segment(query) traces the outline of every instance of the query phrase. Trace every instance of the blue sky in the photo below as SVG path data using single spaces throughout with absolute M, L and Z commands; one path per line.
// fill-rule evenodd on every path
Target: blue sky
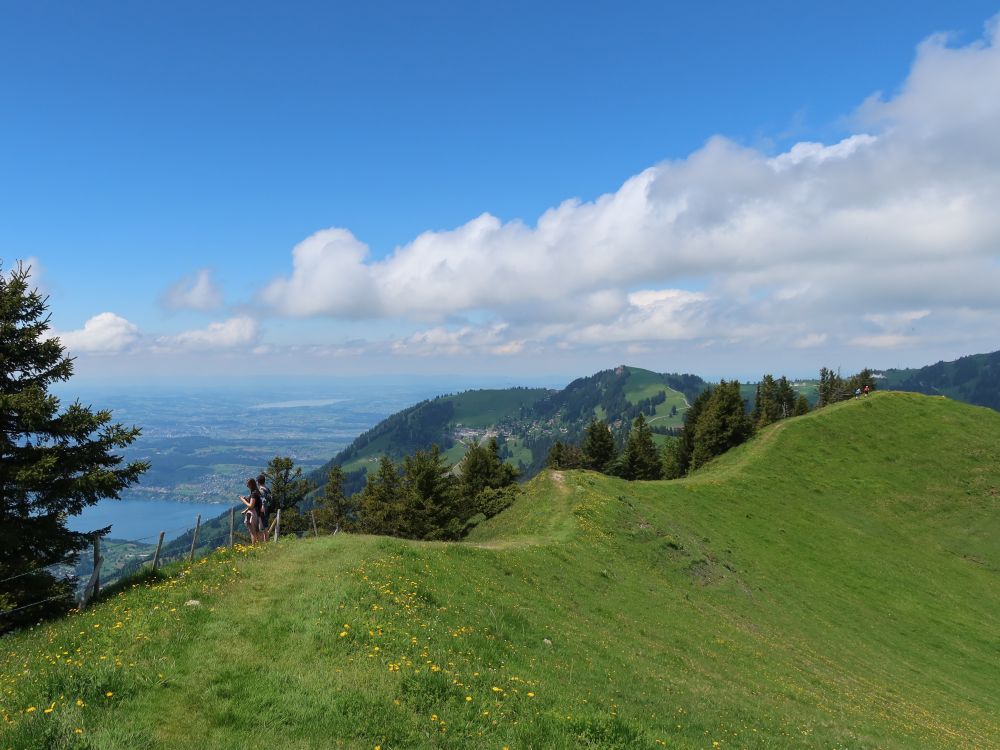
M 938 78 L 964 75 L 954 55 L 978 53 L 983 82 L 955 112 L 999 96 L 992 31 L 983 29 L 1000 5 L 970 1 L 813 4 L 778 2 L 580 4 L 362 3 L 6 3 L 0 12 L 0 258 L 31 258 L 52 301 L 53 323 L 89 375 L 190 371 L 230 373 L 255 349 L 294 372 L 585 372 L 627 361 L 662 369 L 749 376 L 762 369 L 812 373 L 821 364 L 922 364 L 996 346 L 992 305 L 937 297 L 927 279 L 984 281 L 979 263 L 996 266 L 998 238 L 974 210 L 950 212 L 919 236 L 886 236 L 859 256 L 883 255 L 900 269 L 884 287 L 870 278 L 853 287 L 861 266 L 828 268 L 830 248 L 822 243 L 765 259 L 765 247 L 799 240 L 767 240 L 755 229 L 742 254 L 705 234 L 722 206 L 746 200 L 726 225 L 745 221 L 756 190 L 777 208 L 754 218 L 782 233 L 783 196 L 827 180 L 878 192 L 886 226 L 900 224 L 907 185 L 919 185 L 953 207 L 982 176 L 973 167 L 996 152 L 984 123 L 980 155 L 953 152 L 970 139 L 963 123 L 939 122 L 921 104 L 952 88 Z M 661 169 L 639 188 L 664 200 L 596 218 L 566 209 L 552 232 L 535 231 L 540 217 L 570 198 L 595 207 L 647 170 Z M 640 232 L 684 195 L 724 192 L 744 178 L 747 192 L 688 214 L 677 235 L 651 230 L 662 246 Z M 942 185 L 932 184 L 933 163 L 917 176 L 902 175 L 898 150 L 927 151 L 916 139 L 930 121 L 938 160 L 968 167 Z M 841 151 L 785 161 L 804 173 L 778 188 L 744 171 L 806 143 L 830 147 L 846 142 Z M 802 236 L 861 246 L 873 233 L 850 215 L 835 226 L 801 227 Z M 546 289 L 545 276 L 562 281 L 603 252 L 640 270 L 626 275 L 595 268 L 592 275 Z M 836 296 L 817 287 L 832 277 L 848 285 L 849 315 L 823 302 Z M 963 268 L 935 266 L 956 242 L 972 248 Z M 489 278 L 462 279 L 482 270 L 514 279 L 494 295 Z M 351 235 L 322 235 L 293 261 L 293 247 L 332 227 Z M 940 31 L 952 33 L 936 47 L 921 58 L 918 45 Z M 413 268 L 436 264 L 456 273 L 422 277 Z M 875 117 L 863 103 L 882 91 Z M 315 281 L 331 273 L 329 299 Z M 839 193 L 816 198 L 823 206 L 838 205 Z M 690 261 L 719 251 L 715 266 Z M 852 162 L 860 172 L 830 174 Z M 864 152 L 883 149 L 877 165 Z M 496 221 L 469 225 L 484 213 Z

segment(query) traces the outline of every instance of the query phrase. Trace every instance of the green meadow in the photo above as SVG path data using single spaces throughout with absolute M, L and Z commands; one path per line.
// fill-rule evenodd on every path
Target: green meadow
M 237 548 L 126 586 L 86 611 L 0 640 L 0 748 L 496 748 L 1000 748 L 1000 413 L 947 400 L 909 394 L 881 393 L 777 423 L 689 478 L 668 482 L 628 482 L 588 472 L 544 472 L 530 482 L 516 504 L 454 545 L 349 535 L 285 540 L 261 549 Z

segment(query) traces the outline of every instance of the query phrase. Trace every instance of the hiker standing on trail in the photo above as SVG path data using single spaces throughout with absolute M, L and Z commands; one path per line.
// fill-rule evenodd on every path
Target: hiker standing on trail
M 858 387 L 855 392 L 855 399 L 859 399 L 861 395 L 862 391 L 860 387 Z
M 248 496 L 240 496 L 240 499 L 246 507 L 244 513 L 245 521 L 252 543 L 256 544 L 260 541 L 264 541 L 261 531 L 261 520 L 262 502 L 257 483 L 253 478 L 247 479 L 247 487 L 250 491 Z
M 257 483 L 262 502 L 261 525 L 261 531 L 264 543 L 268 541 L 268 531 L 269 523 L 272 507 L 272 495 L 268 487 L 266 487 L 266 475 L 262 473 L 257 476 Z
M 869 385 L 867 383 L 864 387 L 863 392 L 865 396 L 869 395 L 871 390 Z

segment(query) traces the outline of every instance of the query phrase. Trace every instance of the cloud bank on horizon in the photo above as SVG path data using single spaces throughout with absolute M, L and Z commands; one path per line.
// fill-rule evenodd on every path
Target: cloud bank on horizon
M 119 352 L 140 347 L 165 351 L 257 346 L 265 332 L 255 318 L 327 318 L 348 331 L 355 321 L 405 321 L 416 329 L 406 335 L 313 349 L 329 354 L 372 353 L 400 356 L 529 355 L 610 346 L 628 354 L 671 342 L 702 347 L 717 345 L 797 349 L 832 346 L 883 349 L 965 342 L 973 348 L 993 340 L 1000 321 L 1000 43 L 1000 15 L 989 22 L 982 40 L 956 48 L 941 34 L 922 42 L 903 86 L 894 95 L 873 94 L 848 118 L 855 133 L 833 144 L 802 142 L 775 156 L 716 135 L 684 159 L 656 164 L 627 180 L 618 190 L 591 201 L 569 200 L 544 212 L 534 225 L 483 214 L 452 230 L 425 232 L 380 260 L 348 228 L 326 228 L 302 240 L 292 251 L 290 272 L 268 282 L 259 295 L 266 308 L 231 313 L 230 319 L 168 337 L 141 334 L 130 322 L 106 312 L 91 319 L 82 330 L 61 334 L 71 350 Z M 163 303 L 173 309 L 219 310 L 224 296 L 203 269 L 164 292 Z

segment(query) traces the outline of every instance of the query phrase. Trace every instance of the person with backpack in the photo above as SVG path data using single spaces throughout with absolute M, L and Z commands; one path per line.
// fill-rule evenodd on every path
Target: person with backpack
M 250 491 L 248 496 L 240 496 L 240 499 L 246 507 L 244 514 L 245 523 L 251 538 L 252 543 L 256 544 L 260 541 L 264 541 L 263 535 L 261 529 L 261 513 L 263 509 L 263 504 L 257 483 L 253 478 L 247 479 L 247 487 Z
M 260 493 L 262 501 L 261 528 L 264 542 L 268 542 L 268 530 L 272 506 L 272 495 L 269 489 L 266 485 L 266 475 L 262 473 L 257 476 L 258 489 Z

